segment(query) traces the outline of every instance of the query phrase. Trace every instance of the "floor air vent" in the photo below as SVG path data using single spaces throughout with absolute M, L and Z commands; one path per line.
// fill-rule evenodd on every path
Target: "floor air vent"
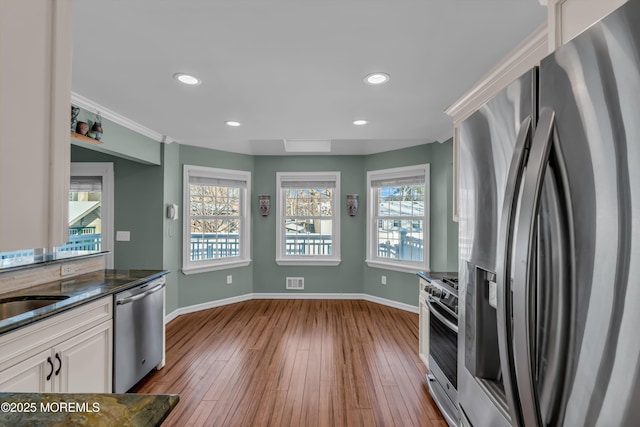
M 286 289 L 289 290 L 303 290 L 304 288 L 304 277 L 287 277 L 286 280 Z

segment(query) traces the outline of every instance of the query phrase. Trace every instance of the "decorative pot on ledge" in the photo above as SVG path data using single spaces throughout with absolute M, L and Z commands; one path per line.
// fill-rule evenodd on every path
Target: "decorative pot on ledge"
M 101 139 L 103 133 L 103 129 L 100 122 L 95 122 L 92 127 L 92 131 L 94 134 L 94 139 L 99 140 Z
M 81 135 L 86 136 L 89 129 L 88 123 L 87 122 L 79 121 L 78 123 L 77 121 L 76 132 Z
M 70 129 L 72 132 L 76 132 L 77 125 L 78 121 L 77 118 L 79 114 L 80 110 L 80 108 L 79 107 L 71 106 L 71 125 Z

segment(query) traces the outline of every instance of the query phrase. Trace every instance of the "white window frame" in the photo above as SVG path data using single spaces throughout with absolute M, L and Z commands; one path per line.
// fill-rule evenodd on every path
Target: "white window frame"
M 112 162 L 71 162 L 70 169 L 70 176 L 98 176 L 102 178 L 101 203 L 101 221 L 102 225 L 101 240 L 101 250 L 110 252 L 105 255 L 105 268 L 113 269 L 114 255 L 114 169 Z
M 332 266 L 338 266 L 341 262 L 340 241 L 341 232 L 340 223 L 340 214 L 341 210 L 340 195 L 340 171 L 335 171 L 331 172 L 276 172 L 277 201 L 276 254 L 276 264 L 281 265 Z M 285 242 L 286 238 L 284 224 L 284 190 L 282 187 L 282 181 L 316 181 L 320 182 L 335 181 L 335 186 L 332 196 L 332 255 L 285 255 Z
M 430 199 L 430 164 L 422 164 L 418 165 L 379 170 L 367 171 L 367 192 L 368 196 L 367 209 L 367 239 L 366 244 L 367 254 L 366 263 L 370 267 L 403 272 L 414 273 L 421 271 L 429 271 L 430 265 L 430 253 L 429 249 L 430 243 L 430 226 L 429 221 Z M 416 176 L 419 175 L 424 175 L 425 185 L 425 190 L 424 194 L 425 206 L 423 220 L 423 262 L 416 262 L 396 260 L 378 257 L 377 244 L 377 229 L 378 225 L 375 219 L 377 198 L 375 193 L 376 188 L 371 185 L 373 181 L 389 179 L 396 179 Z
M 190 165 L 185 164 L 183 172 L 183 259 L 182 272 L 186 275 L 218 270 L 248 266 L 251 262 L 250 234 L 251 226 L 251 211 L 250 206 L 251 184 L 251 172 Z M 241 227 L 239 231 L 240 255 L 231 257 L 193 261 L 190 258 L 191 233 L 190 226 L 191 219 L 190 210 L 190 192 L 189 177 L 199 177 L 217 179 L 241 181 L 246 182 L 246 188 L 241 189 L 240 202 Z

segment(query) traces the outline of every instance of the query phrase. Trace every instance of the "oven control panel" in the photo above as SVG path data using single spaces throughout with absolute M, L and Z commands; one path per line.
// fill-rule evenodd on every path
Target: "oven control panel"
M 445 277 L 427 280 L 421 277 L 420 281 L 421 285 L 420 296 L 425 303 L 430 302 L 435 303 L 447 309 L 453 315 L 457 317 L 458 309 L 458 282 L 456 277 Z

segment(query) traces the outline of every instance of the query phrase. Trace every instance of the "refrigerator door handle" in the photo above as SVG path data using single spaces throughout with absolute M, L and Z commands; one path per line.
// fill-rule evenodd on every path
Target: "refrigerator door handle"
M 514 261 L 513 300 L 513 346 L 518 394 L 520 398 L 522 419 L 522 426 L 542 426 L 539 400 L 534 386 L 534 363 L 532 351 L 534 338 L 531 334 L 530 321 L 534 313 L 531 312 L 533 293 L 532 284 L 535 279 L 534 255 L 536 247 L 536 222 L 543 182 L 553 143 L 555 120 L 555 112 L 548 108 L 541 108 L 539 116 L 538 126 L 533 138 L 523 185 L 521 204 L 517 221 Z
M 496 279 L 497 287 L 497 324 L 499 352 L 506 398 L 511 417 L 512 426 L 519 426 L 523 425 L 517 389 L 514 358 L 512 347 L 513 338 L 512 331 L 512 306 L 510 278 L 511 258 L 514 226 L 517 203 L 526 161 L 526 155 L 531 142 L 532 128 L 532 117 L 527 117 L 521 124 L 509 170 L 501 219 L 498 247 L 498 262 Z

